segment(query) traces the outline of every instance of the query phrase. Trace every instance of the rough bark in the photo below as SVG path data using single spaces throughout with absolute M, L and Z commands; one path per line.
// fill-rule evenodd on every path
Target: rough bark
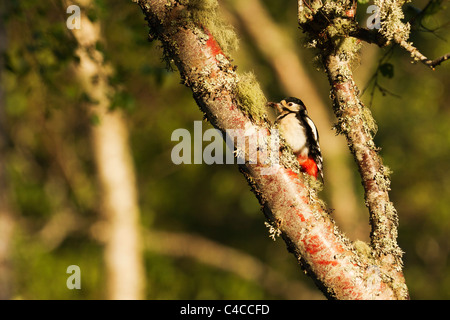
M 289 249 L 329 299 L 401 299 L 406 297 L 406 287 L 401 277 L 393 277 L 388 273 L 392 271 L 370 254 L 371 249 L 363 243 L 352 243 L 341 234 L 327 213 L 310 178 L 298 172 L 295 159 L 290 152 L 284 151 L 280 155 L 280 165 L 272 165 L 272 174 L 264 174 L 269 165 L 261 161 L 255 164 L 247 162 L 240 169 L 252 187 L 262 206 L 265 214 L 275 230 L 279 230 Z M 272 126 L 266 121 L 263 99 L 242 99 L 242 80 L 222 48 L 223 43 L 215 38 L 217 31 L 214 24 L 213 11 L 216 1 L 182 1 L 168 0 L 139 0 L 138 2 L 150 26 L 150 39 L 160 39 L 164 52 L 164 56 L 175 64 L 182 78 L 184 84 L 191 88 L 195 99 L 209 121 L 219 130 L 236 129 L 243 136 L 249 138 L 250 144 L 248 150 L 261 150 L 262 159 L 271 159 L 264 144 L 273 136 Z M 262 96 L 258 84 L 247 84 L 254 96 Z M 251 158 L 246 150 L 237 150 L 247 158 Z M 262 133 L 264 139 L 256 139 L 257 133 Z M 256 149 L 252 144 L 257 144 Z
M 352 66 L 358 62 L 360 45 L 358 40 L 349 36 L 358 27 L 351 12 L 356 9 L 356 2 L 348 1 L 316 3 L 309 6 L 304 1 L 299 0 L 299 25 L 306 32 L 310 42 L 317 48 L 330 83 L 335 115 L 337 119 L 336 129 L 346 137 L 350 149 L 358 167 L 365 193 L 366 206 L 368 207 L 371 227 L 371 255 L 397 283 L 404 283 L 402 272 L 402 252 L 397 243 L 398 216 L 393 204 L 390 200 L 388 192 L 390 188 L 389 169 L 384 165 L 373 140 L 373 136 L 377 130 L 375 122 L 370 112 L 364 105 L 359 97 L 359 90 L 354 81 Z M 406 284 L 402 289 L 402 296 L 407 298 Z
M 354 239 L 368 239 L 368 233 L 356 199 L 353 183 L 342 183 L 342 181 L 350 182 L 353 178 L 350 166 L 351 162 L 350 156 L 346 150 L 346 139 L 338 136 L 331 129 L 332 121 L 327 110 L 328 106 L 320 95 L 311 77 L 303 66 L 311 62 L 302 61 L 302 54 L 295 50 L 294 41 L 285 35 L 281 29 L 272 18 L 259 0 L 231 1 L 233 10 L 250 36 L 254 40 L 255 44 L 275 71 L 278 80 L 282 86 L 286 96 L 300 97 L 307 106 L 309 115 L 314 121 L 320 133 L 320 143 L 325 163 L 324 167 L 326 176 L 327 191 L 330 198 L 330 205 L 334 210 L 334 217 L 344 232 Z

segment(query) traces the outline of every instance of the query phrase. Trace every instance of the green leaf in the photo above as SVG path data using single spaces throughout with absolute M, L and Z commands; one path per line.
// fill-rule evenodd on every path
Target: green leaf
M 443 0 L 431 0 L 428 4 L 424 9 L 424 14 L 425 16 L 429 15 L 433 15 L 444 9 L 444 8 L 442 5 Z
M 383 63 L 385 64 L 380 65 L 379 70 L 383 76 L 389 78 L 393 78 L 394 74 L 394 66 L 390 63 Z

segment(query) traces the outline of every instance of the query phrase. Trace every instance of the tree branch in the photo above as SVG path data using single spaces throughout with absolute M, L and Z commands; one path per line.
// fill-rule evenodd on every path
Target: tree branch
M 330 205 L 335 209 L 334 217 L 343 231 L 352 238 L 363 239 L 368 237 L 368 233 L 361 226 L 361 217 L 358 213 L 359 209 L 356 199 L 353 183 L 342 184 L 342 181 L 349 181 L 353 179 L 345 138 L 337 136 L 330 128 L 332 127 L 332 120 L 328 113 L 328 105 L 320 95 L 311 77 L 304 66 L 307 62 L 295 49 L 294 40 L 286 36 L 270 15 L 260 0 L 235 0 L 228 2 L 261 53 L 272 67 L 280 84 L 287 96 L 299 96 L 308 107 L 310 117 L 314 120 L 320 134 L 322 154 L 324 158 L 327 178 L 327 189 L 330 199 Z
M 338 120 L 336 127 L 339 133 L 343 133 L 347 137 L 348 144 L 358 166 L 365 192 L 365 199 L 369 212 L 371 228 L 371 254 L 386 273 L 395 278 L 397 283 L 402 285 L 400 297 L 404 298 L 408 296 L 402 273 L 402 252 L 397 243 L 397 231 L 398 219 L 396 211 L 389 199 L 388 191 L 390 186 L 389 169 L 383 165 L 372 137 L 376 130 L 376 125 L 369 111 L 359 98 L 359 91 L 353 79 L 352 64 L 359 59 L 359 45 L 356 39 L 348 37 L 354 28 L 354 21 L 342 22 L 346 12 L 352 8 L 352 1 L 337 3 L 327 2 L 321 7 L 314 6 L 316 11 L 306 11 L 302 0 L 299 0 L 299 23 L 301 28 L 306 31 L 310 41 L 315 43 L 323 62 L 331 87 L 335 113 Z M 334 28 L 327 28 L 319 32 L 317 27 L 324 18 Z
M 396 43 L 406 51 L 410 53 L 413 59 L 420 62 L 434 70 L 436 66 L 438 66 L 443 62 L 450 59 L 450 52 L 444 55 L 433 60 L 429 59 L 424 55 L 415 47 L 410 43 L 404 40 L 396 39 Z M 349 35 L 356 38 L 364 41 L 368 43 L 372 43 L 377 45 L 380 47 L 384 47 L 389 43 L 387 39 L 382 36 L 381 34 L 376 31 L 369 30 L 364 28 L 358 28 L 355 30 L 350 32 Z
M 350 61 L 342 58 L 343 54 L 339 52 L 328 56 L 324 62 L 331 86 L 334 98 L 334 108 L 338 122 L 337 126 L 339 131 L 345 134 L 351 150 L 359 168 L 365 192 L 366 204 L 369 209 L 372 232 L 371 237 L 372 247 L 379 256 L 390 256 L 389 263 L 395 263 L 401 270 L 401 251 L 396 244 L 398 219 L 395 209 L 390 201 L 388 192 L 390 183 L 388 175 L 389 171 L 383 164 L 373 140 L 371 131 L 374 131 L 373 122 L 369 111 L 360 100 L 358 94 L 359 90 L 354 82 L 352 73 L 350 69 Z
M 267 218 L 275 228 L 279 229 L 290 250 L 300 262 L 302 266 L 315 281 L 327 297 L 337 299 L 396 299 L 404 297 L 404 292 L 380 266 L 360 247 L 349 242 L 338 230 L 317 196 L 317 191 L 307 186 L 312 183 L 306 176 L 298 174 L 295 158 L 291 153 L 282 152 L 280 156 L 280 165 L 272 165 L 272 174 L 263 174 L 269 167 L 264 161 L 254 164 L 248 162 L 241 166 L 241 170 L 257 196 Z M 192 91 L 195 99 L 209 121 L 219 130 L 236 129 L 240 138 L 248 138 L 249 144 L 248 150 L 260 150 L 260 159 L 271 159 L 266 147 L 274 132 L 266 119 L 262 94 L 256 82 L 247 83 L 244 91 L 242 85 L 242 80 L 214 36 L 217 32 L 214 22 L 215 1 L 198 2 L 167 0 L 139 0 L 138 2 L 145 15 L 150 27 L 150 38 L 160 40 L 166 57 L 172 60 L 177 67 L 184 82 Z M 258 133 L 262 135 L 264 139 L 257 139 Z M 245 157 L 252 156 L 245 150 Z
M 356 26 L 348 33 L 351 36 L 367 42 L 377 44 L 380 48 L 390 44 L 392 41 L 397 44 L 406 51 L 409 52 L 414 61 L 419 61 L 433 70 L 439 65 L 450 58 L 450 52 L 440 57 L 433 60 L 429 59 L 416 48 L 408 39 L 410 35 L 410 24 L 402 21 L 403 17 L 402 6 L 405 1 L 378 0 L 374 3 L 379 7 L 380 13 L 381 29 L 376 29 L 370 30 Z M 423 11 L 425 10 L 430 3 L 429 2 Z
M 433 60 L 428 59 L 424 61 L 423 62 L 434 70 L 437 65 L 438 67 L 441 63 L 450 59 L 450 53 L 448 53 L 444 55 Z
M 376 29 L 372 30 L 371 30 L 364 28 L 359 27 L 349 32 L 349 35 L 356 38 L 371 44 L 375 44 L 380 47 L 385 47 L 388 43 L 388 41 L 379 33 L 378 33 Z

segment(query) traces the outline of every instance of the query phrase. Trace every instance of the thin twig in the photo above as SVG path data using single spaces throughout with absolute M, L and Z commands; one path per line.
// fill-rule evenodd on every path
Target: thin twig
M 429 66 L 433 69 L 435 69 L 435 67 L 439 65 L 443 62 L 449 59 L 450 59 L 450 53 L 448 53 L 440 57 L 433 60 L 429 60 L 429 59 L 426 61 L 424 63 Z

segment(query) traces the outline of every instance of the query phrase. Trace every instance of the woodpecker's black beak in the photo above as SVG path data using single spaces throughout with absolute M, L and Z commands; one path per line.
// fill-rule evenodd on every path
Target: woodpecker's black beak
M 274 108 L 279 113 L 281 113 L 283 110 L 283 106 L 279 103 L 269 102 L 267 105 L 270 107 Z

